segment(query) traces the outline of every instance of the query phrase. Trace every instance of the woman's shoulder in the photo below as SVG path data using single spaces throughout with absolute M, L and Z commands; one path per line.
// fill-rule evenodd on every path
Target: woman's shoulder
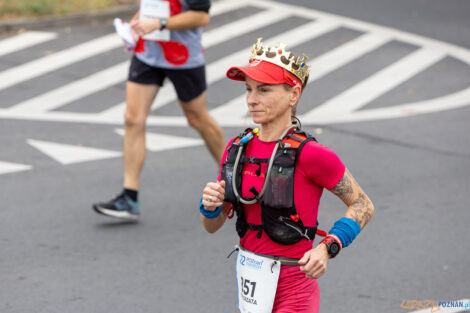
M 303 173 L 311 179 L 317 184 L 326 188 L 329 190 L 334 187 L 343 175 L 345 170 L 345 166 L 336 153 L 331 149 L 315 141 L 309 141 L 304 146 L 300 153 L 297 163 L 301 172 Z
M 301 165 L 302 163 L 311 164 L 318 164 L 320 165 L 325 163 L 323 162 L 336 162 L 340 161 L 338 156 L 335 151 L 323 144 L 313 140 L 312 140 L 305 143 L 300 152 L 298 161 Z
M 315 140 L 309 140 L 311 141 L 307 141 L 302 148 L 302 151 L 308 151 L 309 153 L 313 153 L 317 152 L 318 153 L 327 152 L 334 153 L 334 151 L 330 148 L 323 144 Z

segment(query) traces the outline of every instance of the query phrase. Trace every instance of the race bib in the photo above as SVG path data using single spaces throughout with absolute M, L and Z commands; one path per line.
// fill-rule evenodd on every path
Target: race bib
M 262 257 L 248 251 L 240 249 L 238 254 L 236 266 L 236 271 L 238 291 L 238 306 L 241 313 L 268 313 L 272 312 L 280 270 L 280 262 L 268 258 Z
M 170 15 L 170 3 L 166 1 L 160 0 L 141 0 L 140 9 L 140 19 L 168 18 Z M 165 29 L 161 31 L 157 30 L 143 36 L 143 39 L 147 40 L 160 41 L 170 41 L 170 34 L 169 30 Z

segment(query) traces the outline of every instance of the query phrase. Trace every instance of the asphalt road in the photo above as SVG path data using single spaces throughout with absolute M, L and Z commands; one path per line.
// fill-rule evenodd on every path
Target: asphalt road
M 114 35 L 111 22 L 47 29 L 27 37 L 0 35 L 0 193 L 2 204 L 0 211 L 0 313 L 73 312 L 236 312 L 235 258 L 226 259 L 237 240 L 232 220 L 213 236 L 202 231 L 197 205 L 204 183 L 214 179 L 218 169 L 194 131 L 187 127 L 171 88 L 164 87 L 149 120 L 148 150 L 140 195 L 142 215 L 140 223 L 121 223 L 93 213 L 91 203 L 110 198 L 120 190 L 122 179 L 121 145 L 122 107 L 128 55 Z M 328 264 L 328 271 L 319 281 L 321 292 L 321 312 L 411 312 L 415 310 L 399 307 L 404 300 L 450 301 L 470 298 L 469 224 L 470 126 L 470 4 L 464 1 L 413 1 L 332 0 L 328 1 L 238 2 L 219 2 L 214 7 L 212 20 L 205 33 L 208 69 L 208 108 L 223 126 L 227 140 L 251 123 L 244 115 L 242 86 L 222 78 L 226 67 L 245 62 L 250 46 L 260 35 L 267 41 L 280 38 L 311 57 L 313 78 L 305 92 L 298 112 L 305 128 L 338 154 L 376 205 L 376 215 L 354 243 Z M 341 202 L 326 191 L 319 212 L 320 228 L 328 229 L 346 210 Z

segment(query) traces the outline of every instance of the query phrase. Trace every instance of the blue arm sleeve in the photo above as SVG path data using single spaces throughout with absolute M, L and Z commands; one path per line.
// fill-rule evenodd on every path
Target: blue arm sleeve
M 222 210 L 222 205 L 218 207 L 217 208 L 215 211 L 207 211 L 204 206 L 202 202 L 203 201 L 202 197 L 201 197 L 199 205 L 200 213 L 207 218 L 211 219 L 219 216 Z
M 328 234 L 332 234 L 336 236 L 341 240 L 343 248 L 348 246 L 355 238 L 359 234 L 361 230 L 360 226 L 357 222 L 350 218 L 344 217 L 336 221 L 334 225 Z

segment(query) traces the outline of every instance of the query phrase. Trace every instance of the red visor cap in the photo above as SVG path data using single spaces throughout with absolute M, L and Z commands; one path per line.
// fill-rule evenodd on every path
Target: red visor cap
M 301 80 L 281 67 L 272 63 L 266 61 L 254 60 L 246 67 L 232 67 L 228 70 L 226 75 L 229 79 L 241 81 L 245 81 L 246 75 L 251 79 L 260 83 L 271 84 L 281 84 L 286 83 L 292 86 L 298 85 L 302 86 Z

